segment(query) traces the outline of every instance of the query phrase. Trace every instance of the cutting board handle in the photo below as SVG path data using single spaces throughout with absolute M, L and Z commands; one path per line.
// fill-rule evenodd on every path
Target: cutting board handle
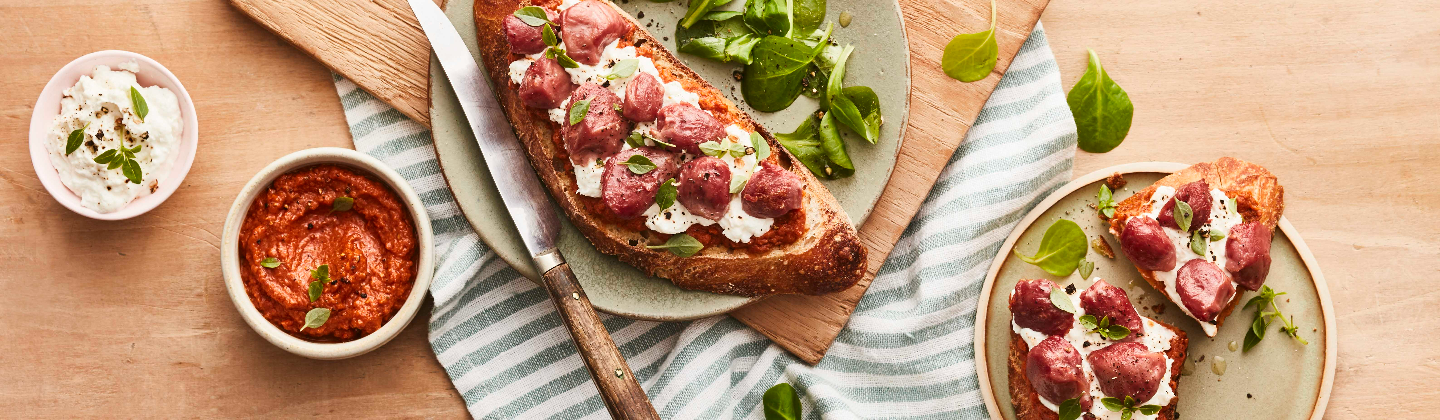
M 616 419 L 659 419 L 658 415 L 604 326 L 567 263 L 562 262 L 542 274 L 545 285 L 563 321 L 570 331 L 574 341 L 611 416 Z

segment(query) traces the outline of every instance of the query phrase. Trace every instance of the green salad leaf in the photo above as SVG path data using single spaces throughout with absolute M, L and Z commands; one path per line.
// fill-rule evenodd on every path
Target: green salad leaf
M 807 118 L 793 133 L 775 133 L 778 142 L 793 155 L 816 176 L 825 179 L 837 179 L 851 176 L 854 172 L 854 168 L 832 117 L 828 113 L 818 120 L 813 117 Z
M 996 64 L 998 56 L 998 48 L 995 36 L 996 12 L 995 0 L 991 0 L 991 10 L 990 29 L 981 32 L 957 35 L 948 42 L 942 55 L 941 64 L 942 70 L 950 77 L 963 82 L 972 82 L 984 79 L 992 72 Z
M 802 413 L 801 402 L 794 388 L 787 383 L 780 383 L 768 389 L 763 395 L 762 399 L 766 420 L 800 420 Z
M 804 42 L 772 35 L 764 37 L 752 50 L 753 61 L 746 65 L 741 85 L 743 98 L 755 109 L 764 112 L 775 112 L 786 108 L 799 96 L 802 88 L 801 81 L 805 76 L 805 71 L 822 50 L 829 37 L 831 26 L 827 30 L 821 41 L 812 47 Z
M 829 112 L 837 115 L 837 120 L 872 144 L 878 142 L 881 119 L 878 96 L 869 87 L 859 86 L 844 88 L 843 83 L 846 61 L 853 50 L 853 46 L 845 46 L 841 52 L 827 83 L 826 101 L 829 106 Z
M 732 0 L 690 0 L 689 6 L 685 15 L 681 20 L 679 26 L 689 28 L 706 16 L 712 10 L 716 7 L 729 3 Z
M 1067 103 L 1074 117 L 1078 134 L 1078 147 L 1082 150 L 1093 153 L 1103 153 L 1112 150 L 1120 144 L 1128 134 L 1133 118 L 1134 108 L 1128 95 L 1118 84 L 1113 81 L 1101 65 L 1098 56 L 1093 50 L 1089 50 L 1089 62 L 1086 72 L 1080 77 L 1067 95 Z
M 791 31 L 792 34 L 801 33 L 808 33 L 820 28 L 824 22 L 827 4 L 827 0 L 790 0 L 791 6 L 791 22 L 792 26 Z
M 1018 258 L 1028 263 L 1038 266 L 1050 274 L 1057 276 L 1066 276 L 1075 271 L 1088 252 L 1087 239 L 1083 229 L 1073 221 L 1062 219 L 1055 222 L 1044 232 L 1038 252 L 1032 256 L 1024 256 L 1017 248 L 1013 251 Z
M 753 30 L 756 34 L 786 37 L 790 36 L 791 22 L 790 0 L 747 0 L 743 17 L 745 24 Z

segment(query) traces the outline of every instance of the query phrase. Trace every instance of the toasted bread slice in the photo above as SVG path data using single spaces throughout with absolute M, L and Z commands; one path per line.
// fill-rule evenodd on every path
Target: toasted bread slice
M 1165 177 L 1117 204 L 1114 216 L 1110 221 L 1110 231 L 1118 241 L 1128 218 L 1147 214 L 1150 210 L 1150 200 L 1158 186 L 1167 186 L 1177 189 L 1186 184 L 1203 179 L 1213 189 L 1219 189 L 1236 201 L 1238 211 L 1244 222 L 1259 222 L 1273 230 L 1278 222 L 1284 208 L 1282 187 L 1275 176 L 1264 168 L 1256 164 L 1229 157 L 1223 157 L 1213 162 L 1202 162 Z M 1215 325 L 1220 326 L 1241 300 L 1242 290 L 1237 290 L 1231 301 L 1217 317 Z M 1165 286 L 1156 277 L 1154 272 L 1136 267 L 1140 274 L 1150 285 L 1168 296 Z M 1183 305 L 1179 302 L 1173 302 L 1177 305 Z
M 1044 406 L 1039 396 L 1030 383 L 1025 373 L 1029 349 L 1021 336 L 1011 331 L 1008 357 L 1008 375 L 1009 391 L 1016 420 L 1058 420 L 1058 414 Z M 1173 326 L 1155 320 L 1158 325 L 1176 334 L 1171 341 L 1169 350 L 1164 353 L 1171 359 L 1169 386 L 1176 392 L 1177 396 L 1156 415 L 1158 420 L 1176 420 L 1176 409 L 1178 405 L 1178 384 L 1184 362 L 1187 355 L 1188 338 L 1185 332 Z M 1097 399 L 1092 403 L 1098 406 L 1101 402 Z
M 635 45 L 640 54 L 651 57 L 664 82 L 675 81 L 701 96 L 701 106 L 719 119 L 764 136 L 771 149 L 770 161 L 799 176 L 806 184 L 801 208 L 777 219 L 773 230 L 745 245 L 730 242 L 720 235 L 693 234 L 707 246 L 697 255 L 682 258 L 662 250 L 651 250 L 645 246 L 662 244 L 670 236 L 651 231 L 636 223 L 611 217 L 598 199 L 577 195 L 577 183 L 558 133 L 560 127 L 549 119 L 544 111 L 525 108 L 508 74 L 508 63 L 521 56 L 511 53 L 501 20 L 531 2 L 516 0 L 477 0 L 475 6 L 478 46 L 500 102 L 523 145 L 533 168 L 576 227 L 600 250 L 657 277 L 666 278 L 681 288 L 745 296 L 784 294 L 823 294 L 847 289 L 865 276 L 868 254 L 844 211 L 823 185 L 761 126 L 661 46 L 633 17 L 606 0 L 598 0 L 613 8 L 630 23 L 633 32 L 620 39 L 625 45 Z M 559 1 L 535 2 L 554 11 Z

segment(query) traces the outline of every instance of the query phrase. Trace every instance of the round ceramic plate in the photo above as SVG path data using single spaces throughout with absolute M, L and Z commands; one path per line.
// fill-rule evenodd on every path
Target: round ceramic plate
M 1007 297 L 1019 279 L 1047 278 L 1063 285 L 1071 283 L 1082 289 L 1093 283 L 1076 273 L 1060 279 L 1014 257 L 1013 248 L 1029 254 L 1038 248 L 1045 230 L 1061 217 L 1078 223 L 1091 239 L 1102 236 L 1116 252 L 1116 259 L 1107 259 L 1091 249 L 1088 259 L 1096 264 L 1093 276 L 1125 289 L 1141 314 L 1181 328 L 1190 338 L 1185 371 L 1179 382 L 1179 413 L 1186 420 L 1251 418 L 1276 419 L 1319 419 L 1323 414 L 1333 380 L 1337 352 L 1334 313 L 1325 282 L 1311 253 L 1291 224 L 1282 217 L 1272 244 L 1272 266 L 1265 285 L 1286 294 L 1278 301 L 1285 315 L 1292 315 L 1308 345 L 1301 345 L 1271 326 L 1265 339 L 1248 352 L 1232 351 L 1229 343 L 1241 344 L 1255 312 L 1250 309 L 1236 309 L 1214 338 L 1207 338 L 1198 324 L 1146 283 L 1120 250 L 1118 242 L 1092 208 L 1102 179 L 1114 173 L 1122 173 L 1129 184 L 1113 194 L 1116 203 L 1188 164 L 1151 162 L 1122 165 L 1095 171 L 1063 186 L 1030 212 L 1006 241 L 988 273 L 976 322 L 975 352 L 981 391 L 992 418 L 1015 418 L 1009 394 L 1007 359 L 1011 331 Z M 1218 357 L 1228 365 L 1223 375 L 1216 375 L 1211 366 Z M 1256 293 L 1245 291 L 1239 298 L 1249 300 Z
M 847 67 L 847 83 L 870 86 L 880 97 L 885 121 L 878 144 L 872 145 L 844 130 L 850 155 L 857 168 L 855 177 L 823 182 L 858 227 L 866 219 L 888 181 L 901 142 L 908 112 L 910 79 L 908 50 L 900 10 L 895 1 L 831 0 L 828 6 L 827 20 L 834 22 L 842 11 L 850 11 L 854 17 L 849 27 L 835 29 L 834 38 L 842 44 L 855 44 L 854 58 Z M 431 61 L 432 134 L 442 170 L 463 213 L 482 238 L 504 260 L 532 281 L 539 278 L 500 199 L 452 90 L 436 62 Z M 759 299 L 679 289 L 667 280 L 652 277 L 615 258 L 598 252 L 561 214 L 564 224 L 559 245 L 596 309 L 627 317 L 654 320 L 686 320 L 724 313 Z M 802 96 L 786 110 L 774 113 L 752 112 L 739 95 L 739 84 L 730 74 L 740 67 L 681 54 L 680 59 L 751 114 L 772 132 L 790 132 L 819 107 L 815 100 Z M 646 28 L 674 52 L 674 28 L 686 9 L 681 3 L 621 2 L 620 7 L 639 19 Z M 472 1 L 451 1 L 445 11 L 477 58 Z M 732 9 L 744 3 L 735 2 L 721 9 Z

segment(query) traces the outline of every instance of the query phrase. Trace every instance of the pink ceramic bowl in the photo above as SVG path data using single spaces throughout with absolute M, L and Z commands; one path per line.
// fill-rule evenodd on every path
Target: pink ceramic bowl
M 198 122 L 191 98 L 176 76 L 163 66 L 149 57 L 128 51 L 108 50 L 91 53 L 78 58 L 64 66 L 50 80 L 42 91 L 33 110 L 29 134 L 29 146 L 33 165 L 39 178 L 46 189 L 60 204 L 81 215 L 100 220 L 122 220 L 140 215 L 154 208 L 171 196 L 183 181 L 193 162 L 198 144 Z M 90 74 L 96 65 L 106 65 L 114 68 L 121 63 L 134 60 L 139 65 L 138 82 L 144 86 L 158 86 L 168 89 L 177 96 L 183 125 L 178 153 L 169 175 L 154 193 L 138 198 L 115 212 L 99 213 L 83 206 L 79 197 L 62 183 L 56 170 L 50 161 L 44 142 L 60 109 L 60 102 L 64 91 L 78 82 L 81 76 Z

